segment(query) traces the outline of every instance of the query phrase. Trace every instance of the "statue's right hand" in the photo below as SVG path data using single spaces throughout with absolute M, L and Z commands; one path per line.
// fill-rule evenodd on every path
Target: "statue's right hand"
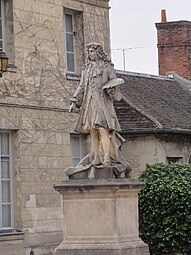
M 72 102 L 69 109 L 69 112 L 73 112 L 76 108 L 76 104 L 73 102 Z

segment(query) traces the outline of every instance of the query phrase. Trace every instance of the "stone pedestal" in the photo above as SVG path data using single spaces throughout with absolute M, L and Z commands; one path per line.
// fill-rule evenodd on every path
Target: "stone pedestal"
M 138 227 L 138 192 L 143 188 L 142 184 L 135 180 L 125 179 L 110 179 L 108 180 L 72 180 L 66 181 L 59 185 L 55 185 L 55 190 L 62 194 L 63 204 L 63 213 L 64 223 L 63 228 L 64 236 L 63 241 L 55 250 L 55 255 L 148 255 L 149 253 L 148 246 L 139 238 Z

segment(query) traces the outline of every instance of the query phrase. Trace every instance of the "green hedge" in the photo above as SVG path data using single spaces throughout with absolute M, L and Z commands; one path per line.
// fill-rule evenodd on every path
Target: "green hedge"
M 152 255 L 191 255 L 191 165 L 181 165 L 176 163 L 174 164 L 166 165 L 162 163 L 158 163 L 153 165 L 148 165 L 140 178 L 145 184 L 145 188 L 139 193 L 139 210 L 140 232 L 140 236 L 144 242 L 148 244 Z

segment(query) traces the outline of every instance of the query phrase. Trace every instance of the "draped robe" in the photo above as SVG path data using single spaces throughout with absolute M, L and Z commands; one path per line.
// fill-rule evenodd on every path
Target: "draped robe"
M 103 127 L 109 131 L 110 139 L 110 156 L 115 166 L 116 171 L 116 175 L 120 175 L 124 170 L 127 173 L 131 171 L 131 166 L 124 158 L 121 153 L 121 147 L 125 139 L 117 132 L 121 131 L 120 125 L 113 104 L 114 100 L 121 101 L 121 95 L 120 91 L 119 86 L 115 86 L 113 94 L 111 96 L 108 92 L 108 89 L 104 89 L 104 86 L 107 82 L 117 78 L 115 71 L 111 63 L 100 61 L 98 64 L 91 62 L 87 64 L 83 67 L 82 72 L 80 83 L 76 90 L 73 98 L 76 102 L 77 106 L 80 107 L 80 111 L 78 120 L 74 130 L 79 133 L 89 133 L 91 129 L 97 130 L 101 127 Z M 83 165 L 85 168 L 92 163 L 92 152 L 78 163 L 75 171 L 78 171 L 78 166 L 81 171 Z M 100 142 L 100 158 L 102 158 L 103 163 L 103 148 Z

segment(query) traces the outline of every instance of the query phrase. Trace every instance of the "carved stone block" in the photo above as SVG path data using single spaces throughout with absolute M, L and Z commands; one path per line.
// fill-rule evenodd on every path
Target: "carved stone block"
M 139 238 L 138 225 L 138 192 L 143 188 L 143 184 L 142 184 L 136 180 L 127 179 L 87 180 L 72 180 L 66 181 L 61 184 L 54 187 L 58 192 L 62 194 L 63 204 L 63 210 L 64 226 L 63 224 L 64 240 L 55 250 L 55 255 L 117 255 L 121 254 L 136 255 L 149 255 L 149 250 L 147 245 Z

